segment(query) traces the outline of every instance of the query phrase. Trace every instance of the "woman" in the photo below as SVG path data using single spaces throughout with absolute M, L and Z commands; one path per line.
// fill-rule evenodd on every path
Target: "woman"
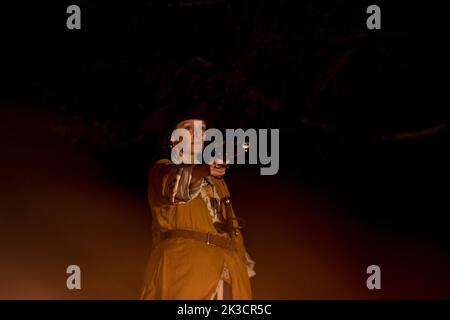
M 249 278 L 255 274 L 253 270 L 254 263 L 246 252 L 238 221 L 231 206 L 229 190 L 223 178 L 227 166 L 215 164 L 186 164 L 194 162 L 185 160 L 178 165 L 167 159 L 161 159 L 150 168 L 148 186 L 148 197 L 153 220 L 152 231 L 153 248 L 146 272 L 144 287 L 141 295 L 141 299 L 251 299 L 252 295 Z M 200 123 L 204 127 L 204 120 L 187 119 L 177 124 L 176 128 L 190 130 L 192 147 L 191 160 L 203 150 L 203 136 L 194 140 L 194 125 Z M 186 155 L 180 155 L 180 159 L 186 159 Z

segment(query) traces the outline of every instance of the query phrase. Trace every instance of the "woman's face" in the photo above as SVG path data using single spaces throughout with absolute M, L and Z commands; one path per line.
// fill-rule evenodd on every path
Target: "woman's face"
M 177 124 L 176 129 L 185 129 L 189 131 L 191 136 L 191 154 L 194 155 L 202 152 L 203 148 L 204 140 L 204 133 L 206 129 L 205 121 L 198 119 L 187 119 Z

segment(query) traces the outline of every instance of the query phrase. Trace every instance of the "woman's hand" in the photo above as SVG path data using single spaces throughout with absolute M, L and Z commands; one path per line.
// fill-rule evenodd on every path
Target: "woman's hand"
M 225 174 L 227 166 L 226 164 L 218 164 L 214 163 L 210 165 L 208 164 L 203 164 L 195 165 L 192 171 L 192 178 L 193 182 L 200 180 L 208 176 L 212 176 L 218 178 L 222 178 Z
M 218 178 L 222 178 L 225 174 L 227 167 L 227 165 L 225 164 L 211 164 L 213 165 L 209 165 L 210 175 Z

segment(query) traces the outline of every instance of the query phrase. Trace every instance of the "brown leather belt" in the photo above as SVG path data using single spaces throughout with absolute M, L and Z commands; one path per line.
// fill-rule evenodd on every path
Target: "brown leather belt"
M 227 249 L 232 250 L 236 250 L 235 243 L 231 240 L 211 233 L 207 233 L 189 230 L 176 229 L 174 230 L 169 230 L 165 232 L 162 232 L 162 239 L 173 238 L 183 238 L 194 239 L 206 243 L 207 245 L 216 246 Z

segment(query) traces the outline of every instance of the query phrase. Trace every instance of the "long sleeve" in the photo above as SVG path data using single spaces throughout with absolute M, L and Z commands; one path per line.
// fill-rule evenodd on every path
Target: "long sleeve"
M 179 165 L 175 165 L 168 160 L 160 160 L 151 168 L 149 176 L 149 183 L 156 192 L 160 201 L 167 204 L 172 204 L 185 203 L 193 199 L 200 193 L 201 185 L 201 181 L 200 181 L 192 185 L 192 170 L 195 165 L 187 165 L 183 164 Z

